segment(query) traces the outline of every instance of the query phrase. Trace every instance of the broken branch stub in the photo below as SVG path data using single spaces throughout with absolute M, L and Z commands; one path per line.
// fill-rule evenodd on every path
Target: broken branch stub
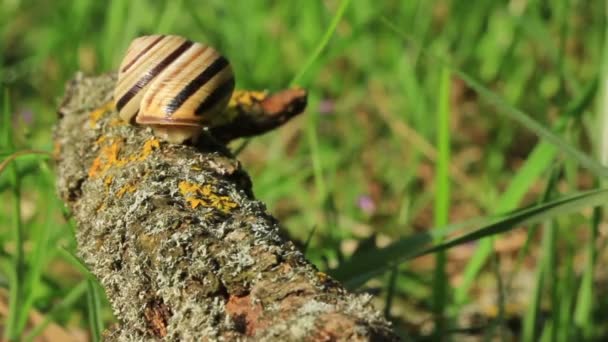
M 69 206 L 77 223 L 78 253 L 103 286 L 119 323 L 104 334 L 106 340 L 136 340 L 163 339 L 167 340 L 244 339 L 292 341 L 299 340 L 397 340 L 383 316 L 371 306 L 369 296 L 349 293 L 339 284 L 318 270 L 288 241 L 279 234 L 278 223 L 252 195 L 250 178 L 225 148 L 209 139 L 203 139 L 196 147 L 167 144 L 154 137 L 150 129 L 124 123 L 117 116 L 111 99 L 115 80 L 114 74 L 91 77 L 79 75 L 68 85 L 55 134 L 57 149 L 57 187 L 62 198 Z

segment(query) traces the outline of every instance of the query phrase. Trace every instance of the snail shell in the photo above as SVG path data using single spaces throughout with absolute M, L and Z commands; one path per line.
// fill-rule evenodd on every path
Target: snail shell
M 121 118 L 126 121 L 152 126 L 156 134 L 174 143 L 181 143 L 189 139 L 195 140 L 204 128 L 224 123 L 230 118 L 221 116 L 234 90 L 235 80 L 229 61 L 210 46 L 194 42 L 179 36 L 167 35 L 151 35 L 137 38 L 132 41 L 120 66 L 117 83 L 114 93 L 117 109 Z

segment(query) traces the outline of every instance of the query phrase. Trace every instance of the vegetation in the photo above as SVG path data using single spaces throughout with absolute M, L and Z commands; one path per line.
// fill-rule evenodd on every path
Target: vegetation
M 608 107 L 604 94 L 608 76 L 605 1 L 562 0 L 458 1 L 454 0 L 220 1 L 85 0 L 65 1 L 0 0 L 0 200 L 0 309 L 4 337 L 32 339 L 41 334 L 57 338 L 69 335 L 96 340 L 113 319 L 101 288 L 75 255 L 74 225 L 54 190 L 52 127 L 65 83 L 79 70 L 95 74 L 115 69 L 132 37 L 153 33 L 175 33 L 215 46 L 232 60 L 239 88 L 276 90 L 296 84 L 310 91 L 307 113 L 272 134 L 231 145 L 252 177 L 255 192 L 316 265 L 354 290 L 373 292 L 380 306 L 404 339 L 514 336 L 526 340 L 562 341 L 607 338 L 605 290 L 608 275 L 601 266 L 606 259 L 606 225 L 602 204 L 608 200 L 608 191 L 603 186 L 606 176 Z

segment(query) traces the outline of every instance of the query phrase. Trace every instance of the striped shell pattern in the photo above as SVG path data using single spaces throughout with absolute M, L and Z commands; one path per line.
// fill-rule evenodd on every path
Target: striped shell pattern
M 155 127 L 189 127 L 189 131 L 196 127 L 211 126 L 224 122 L 228 118 L 222 118 L 222 114 L 233 92 L 235 83 L 232 69 L 227 59 L 210 46 L 194 42 L 178 36 L 166 35 L 151 35 L 137 38 L 130 45 L 120 66 L 114 97 L 120 117 L 126 121 L 133 122 L 133 117 L 138 124 L 151 125 Z

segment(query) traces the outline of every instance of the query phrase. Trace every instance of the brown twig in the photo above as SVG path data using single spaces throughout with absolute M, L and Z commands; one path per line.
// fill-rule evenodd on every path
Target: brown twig
M 42 150 L 38 150 L 26 149 L 28 150 L 23 150 L 15 152 L 5 158 L 0 164 L 0 175 L 4 170 L 10 163 L 11 162 L 21 156 L 26 155 L 46 155 L 51 158 L 53 157 L 52 153 L 47 151 Z
M 234 111 L 233 118 L 229 123 L 211 129 L 211 134 L 223 143 L 226 143 L 237 138 L 260 135 L 277 128 L 299 114 L 305 109 L 307 102 L 307 92 L 302 89 L 288 89 L 269 95 L 264 93 L 252 92 L 237 92 L 231 102 L 229 110 Z

